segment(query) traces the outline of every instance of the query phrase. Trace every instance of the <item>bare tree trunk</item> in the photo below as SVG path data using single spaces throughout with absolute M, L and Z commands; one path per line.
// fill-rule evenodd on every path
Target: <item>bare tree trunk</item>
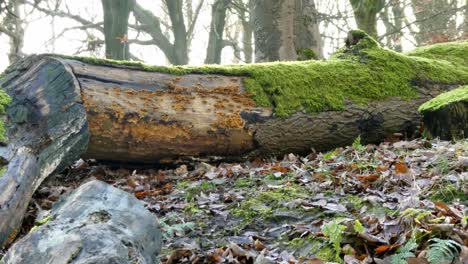
M 295 12 L 294 35 L 294 44 L 298 59 L 304 60 L 309 59 L 319 59 L 323 58 L 323 54 L 322 41 L 319 29 L 318 12 L 315 6 L 314 0 L 295 0 Z
M 377 14 L 381 11 L 384 6 L 385 1 L 381 0 L 350 0 L 353 10 L 355 18 L 358 28 L 364 31 L 372 37 L 377 39 L 378 35 L 377 30 Z
M 396 51 L 401 52 L 402 50 L 401 40 L 403 36 L 402 29 L 403 25 L 404 11 L 402 6 L 400 0 L 392 0 L 389 4 L 384 7 L 384 10 L 381 16 L 383 22 L 386 28 L 385 39 L 386 37 L 386 46 Z
M 224 28 L 226 20 L 226 15 L 227 9 L 230 3 L 230 0 L 217 0 L 213 3 L 212 8 L 211 19 L 212 19 L 207 49 L 207 53 L 205 61 L 205 64 L 221 64 L 221 52 L 224 47 L 223 38 Z
M 304 0 L 291 1 L 285 0 L 276 0 L 274 1 L 266 0 L 251 1 L 251 12 L 255 41 L 255 62 L 276 61 L 292 61 L 298 59 L 298 51 L 303 51 L 307 49 L 313 50 L 321 56 L 321 39 L 318 30 L 317 21 L 314 15 L 314 11 L 315 7 L 313 2 Z
M 183 65 L 188 64 L 189 59 L 188 58 L 187 33 L 184 20 L 183 7 L 183 0 L 165 0 L 166 5 L 168 9 L 169 15 L 171 22 L 174 39 L 174 56 L 176 60 L 174 64 L 179 65 Z
M 20 13 L 21 1 L 13 0 L 6 4 L 8 11 L 5 15 L 3 25 L 4 26 L 0 25 L 0 32 L 4 33 L 8 36 L 9 40 L 9 49 L 8 56 L 10 64 L 11 64 L 22 58 L 24 55 L 22 51 L 24 44 L 24 32 L 22 14 Z
M 129 15 L 132 9 L 133 0 L 101 0 L 104 14 L 104 24 L 105 48 L 106 58 L 118 60 L 129 60 L 130 56 L 129 54 L 128 37 L 128 21 Z

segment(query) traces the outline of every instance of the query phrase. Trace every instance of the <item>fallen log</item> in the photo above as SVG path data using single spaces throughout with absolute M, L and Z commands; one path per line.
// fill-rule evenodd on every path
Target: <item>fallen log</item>
M 64 263 L 149 263 L 156 263 L 156 258 L 161 248 L 161 234 L 156 217 L 145 208 L 142 202 L 125 192 L 99 181 L 92 181 L 83 185 L 55 205 L 50 214 L 40 225 L 12 246 L 0 262 L 4 264 L 23 263 L 52 263 L 57 264 Z
M 464 86 L 442 94 L 420 106 L 419 111 L 422 113 L 424 126 L 427 132 L 433 137 L 438 137 L 444 140 L 459 139 L 468 137 L 468 86 Z
M 359 134 L 364 143 L 376 143 L 398 131 L 410 136 L 420 123 L 420 116 L 417 110 L 421 104 L 434 96 L 468 82 L 468 42 L 437 45 L 405 55 L 381 48 L 369 37 L 357 31 L 348 43 L 348 47 L 337 53 L 329 61 L 280 62 L 261 64 L 226 66 L 172 67 L 149 66 L 138 63 L 52 55 L 31 56 L 14 65 L 7 70 L 0 84 L 13 100 L 7 110 L 7 132 L 8 144 L 0 153 L 8 165 L 0 183 L 0 203 L 0 246 L 13 238 L 34 190 L 48 174 L 61 168 L 80 156 L 118 162 L 152 163 L 188 158 L 230 159 L 279 155 L 291 152 L 302 154 L 309 152 L 311 148 L 320 151 L 350 144 Z

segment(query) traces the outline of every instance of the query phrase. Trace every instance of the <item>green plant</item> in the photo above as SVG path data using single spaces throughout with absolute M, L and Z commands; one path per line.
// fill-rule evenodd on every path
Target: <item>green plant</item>
M 456 258 L 459 254 L 461 250 L 461 245 L 452 240 L 445 240 L 437 238 L 434 238 L 428 241 L 433 242 L 429 247 L 427 254 L 427 259 L 429 263 L 434 264 L 439 263 L 445 260 L 449 260 L 450 261 Z
M 323 234 L 329 237 L 329 241 L 333 246 L 333 247 L 335 254 L 335 260 L 338 261 L 340 260 L 341 246 L 340 246 L 342 238 L 342 235 L 343 231 L 347 228 L 339 223 L 342 222 L 338 220 L 334 220 L 322 226 L 322 230 Z
M 361 222 L 357 219 L 356 219 L 354 223 L 354 231 L 357 233 L 363 233 L 365 230 Z
M 390 259 L 391 264 L 407 264 L 406 258 L 415 257 L 414 253 L 412 252 L 415 251 L 418 247 L 418 245 L 414 236 L 412 236 L 411 239 L 406 242 L 403 246 L 398 249 L 396 254 L 392 255 Z
M 339 154 L 339 150 L 338 149 L 334 149 L 334 150 L 327 152 L 323 154 L 323 159 L 328 160 L 333 158 L 334 157 Z
M 423 209 L 407 208 L 401 213 L 401 217 L 403 218 L 410 219 L 414 219 L 414 221 L 418 223 L 424 218 L 432 214 L 432 211 Z
M 355 150 L 360 152 L 365 150 L 365 148 L 361 143 L 361 139 L 360 134 L 359 136 L 355 138 L 352 144 L 352 146 Z
M 188 231 L 190 231 L 194 229 L 195 225 L 193 222 L 188 222 L 176 223 L 179 219 L 176 213 L 171 213 L 164 217 L 160 218 L 159 223 L 163 234 L 163 238 L 167 240 L 168 239 L 173 238 L 176 234 L 183 235 Z

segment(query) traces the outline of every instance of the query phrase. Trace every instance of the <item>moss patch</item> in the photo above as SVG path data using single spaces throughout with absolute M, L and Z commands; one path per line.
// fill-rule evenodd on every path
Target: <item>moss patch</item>
M 433 99 L 423 104 L 419 107 L 419 111 L 421 112 L 426 111 L 434 111 L 439 109 L 449 104 L 457 102 L 468 102 L 468 86 L 463 86 L 445 93 L 441 94 Z
M 3 90 L 1 86 L 0 87 L 0 141 L 4 141 L 5 139 L 5 124 L 3 120 L 6 113 L 6 109 L 9 104 L 11 103 L 11 99 L 9 95 Z
M 258 106 L 273 107 L 277 116 L 286 117 L 295 112 L 303 110 L 310 113 L 328 110 L 340 111 L 345 109 L 345 100 L 360 104 L 395 96 L 407 99 L 415 98 L 419 93 L 412 83 L 416 82 L 457 83 L 463 84 L 468 83 L 468 66 L 465 59 L 468 55 L 467 42 L 439 44 L 435 47 L 417 50 L 407 55 L 380 48 L 372 38 L 365 36 L 358 43 L 341 50 L 330 59 L 325 61 L 276 62 L 244 65 L 231 65 L 227 66 L 209 65 L 196 67 L 184 66 L 175 66 L 171 67 L 146 65 L 138 62 L 116 61 L 84 57 L 74 57 L 55 55 L 64 58 L 79 60 L 91 64 L 131 66 L 141 70 L 179 75 L 194 73 L 203 74 L 218 74 L 234 76 L 247 76 L 244 80 L 245 88 L 252 96 Z M 441 55 L 449 51 L 449 60 Z
M 251 223 L 255 220 L 263 221 L 266 220 L 272 220 L 274 211 L 281 210 L 286 210 L 284 203 L 292 201 L 296 199 L 309 197 L 308 194 L 304 187 L 294 185 L 271 190 L 259 192 L 257 196 L 242 201 L 239 207 L 232 210 L 233 215 L 241 219 L 244 225 L 247 225 Z
M 410 56 L 414 56 L 437 60 L 444 60 L 452 62 L 459 64 L 463 64 L 466 66 L 468 63 L 468 40 L 463 42 L 443 43 L 428 46 L 420 47 L 413 50 L 405 54 Z

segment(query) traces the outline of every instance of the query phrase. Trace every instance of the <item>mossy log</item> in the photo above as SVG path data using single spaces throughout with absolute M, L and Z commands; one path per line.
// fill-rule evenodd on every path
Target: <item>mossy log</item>
M 48 174 L 67 165 L 80 156 L 118 162 L 153 163 L 187 158 L 228 159 L 279 155 L 290 152 L 305 154 L 313 148 L 320 151 L 350 144 L 359 134 L 364 143 L 376 143 L 398 131 L 410 136 L 420 123 L 419 106 L 434 96 L 468 82 L 468 67 L 465 59 L 460 59 L 460 51 L 468 54 L 468 42 L 437 45 L 415 55 L 398 53 L 380 48 L 371 38 L 365 36 L 361 41 L 354 42 L 327 61 L 282 62 L 261 64 L 226 66 L 174 67 L 149 66 L 131 62 L 120 62 L 88 58 L 42 55 L 29 57 L 9 68 L 0 83 L 3 88 L 13 99 L 7 110 L 7 130 L 8 146 L 3 148 L 2 155 L 8 164 L 0 182 L 0 244 L 4 244 L 14 236 L 34 190 Z M 449 46 L 446 52 L 439 52 Z
M 468 86 L 464 86 L 442 94 L 422 105 L 419 109 L 423 116 L 423 121 L 426 131 L 433 137 L 438 137 L 445 140 L 459 139 L 468 137 Z

